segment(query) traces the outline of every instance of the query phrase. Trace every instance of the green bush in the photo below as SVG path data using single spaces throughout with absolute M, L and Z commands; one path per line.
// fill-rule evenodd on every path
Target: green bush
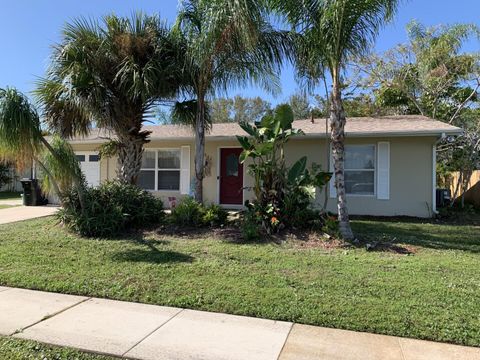
M 203 221 L 205 225 L 215 226 L 219 226 L 224 225 L 227 223 L 228 213 L 227 211 L 218 205 L 214 204 L 212 204 L 204 208 Z
M 136 186 L 113 181 L 104 183 L 98 187 L 86 187 L 85 192 L 85 208 L 82 212 L 78 199 L 78 195 L 74 189 L 68 191 L 65 195 L 63 201 L 63 208 L 57 214 L 58 219 L 71 230 L 84 236 L 93 237 L 107 237 L 116 235 L 129 228 L 141 228 L 159 224 L 164 217 L 163 204 L 161 200 Z
M 201 204 L 191 197 L 185 197 L 172 210 L 170 218 L 172 224 L 179 226 L 186 227 L 220 226 L 226 224 L 228 215 L 227 211 L 217 205 L 213 204 L 206 206 Z
M 183 227 L 198 227 L 203 226 L 203 222 L 204 208 L 201 204 L 191 197 L 185 197 L 173 208 L 171 214 L 170 219 L 173 224 Z
M 243 237 L 245 241 L 256 241 L 260 239 L 261 235 L 260 227 L 261 221 L 261 217 L 251 205 L 243 214 L 243 218 L 241 224 L 241 229 Z

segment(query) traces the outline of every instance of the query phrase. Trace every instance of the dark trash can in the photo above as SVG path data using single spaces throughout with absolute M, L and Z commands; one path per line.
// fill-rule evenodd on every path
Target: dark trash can
M 20 180 L 23 188 L 23 205 L 26 206 L 36 206 L 37 200 L 37 191 L 36 189 L 38 185 L 38 183 L 36 179 L 32 179 L 24 178 Z
M 23 189 L 23 206 L 38 206 L 45 205 L 48 203 L 47 199 L 43 197 L 39 184 L 37 179 L 22 178 L 21 182 Z

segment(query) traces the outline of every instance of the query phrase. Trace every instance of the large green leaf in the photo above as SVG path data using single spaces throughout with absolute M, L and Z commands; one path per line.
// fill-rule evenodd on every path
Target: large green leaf
M 266 143 L 257 144 L 256 151 L 259 155 L 265 155 L 269 153 L 273 150 L 274 145 L 272 142 L 268 142 Z
M 284 130 L 290 129 L 294 120 L 294 115 L 291 107 L 287 104 L 281 104 L 276 107 L 275 112 L 275 117 L 280 123 L 281 128 Z
M 257 132 L 256 128 L 251 124 L 247 122 L 243 122 L 239 123 L 239 125 L 245 132 L 251 136 L 256 136 Z
M 307 160 L 307 156 L 303 156 L 305 157 L 300 158 L 291 168 L 288 173 L 288 182 L 293 183 L 302 176 L 305 172 Z
M 243 149 L 247 150 L 251 149 L 252 145 L 251 145 L 248 137 L 244 136 L 237 136 L 237 139 L 240 144 L 241 145 Z
M 330 180 L 332 177 L 332 173 L 326 172 L 321 171 L 314 175 L 314 185 L 317 187 L 322 187 L 326 185 Z

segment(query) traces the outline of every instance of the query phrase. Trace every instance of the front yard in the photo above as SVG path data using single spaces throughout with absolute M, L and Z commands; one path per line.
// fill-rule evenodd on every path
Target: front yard
M 78 360 L 113 360 L 113 358 L 99 355 L 85 353 L 72 349 L 41 344 L 37 342 L 10 338 L 8 337 L 0 337 L 0 359 L 17 360 L 33 359 L 44 360 L 69 360 L 73 359 Z
M 261 317 L 324 326 L 480 346 L 480 225 L 464 225 L 426 224 L 411 220 L 398 221 L 358 220 L 353 222 L 354 230 L 364 238 L 395 242 L 391 246 L 377 247 L 375 251 L 367 251 L 363 248 L 336 248 L 320 247 L 311 242 L 289 241 L 280 245 L 269 243 L 249 244 L 234 242 L 207 234 L 195 239 L 161 235 L 154 232 L 111 240 L 84 239 L 68 233 L 57 226 L 54 219 L 49 218 L 0 226 L 0 285 L 13 286 L 52 291 Z
M 21 193 L 15 192 L 0 192 L 0 200 L 20 200 L 21 198 Z

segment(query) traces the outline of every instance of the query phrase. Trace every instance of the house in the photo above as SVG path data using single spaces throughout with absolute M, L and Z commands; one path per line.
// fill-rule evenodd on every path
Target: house
M 462 133 L 459 128 L 421 116 L 388 116 L 375 118 L 348 118 L 346 128 L 346 149 L 345 174 L 348 206 L 351 214 L 361 215 L 430 217 L 436 212 L 436 144 L 442 137 Z M 151 133 L 150 142 L 146 144 L 143 162 L 138 184 L 163 199 L 168 207 L 168 200 L 177 199 L 192 193 L 194 177 L 194 137 L 190 127 L 176 125 L 145 126 Z M 235 123 L 214 124 L 207 136 L 205 148 L 206 164 L 204 184 L 204 200 L 231 208 L 238 208 L 254 195 L 249 188 L 252 184 L 252 178 L 238 159 L 241 151 L 235 135 L 244 135 L 243 130 Z M 306 135 L 295 137 L 289 142 L 285 151 L 287 162 L 292 163 L 306 155 L 309 163 L 315 162 L 323 168 L 333 170 L 329 156 L 328 127 L 325 119 L 295 121 L 293 126 L 303 130 Z M 116 175 L 117 160 L 113 158 L 99 158 L 98 149 L 107 134 L 101 131 L 93 131 L 88 137 L 72 139 L 71 143 L 89 183 L 94 186 L 108 179 L 114 179 Z M 317 192 L 314 205 L 322 207 L 326 200 L 328 211 L 336 212 L 336 192 L 332 181 L 323 191 Z

